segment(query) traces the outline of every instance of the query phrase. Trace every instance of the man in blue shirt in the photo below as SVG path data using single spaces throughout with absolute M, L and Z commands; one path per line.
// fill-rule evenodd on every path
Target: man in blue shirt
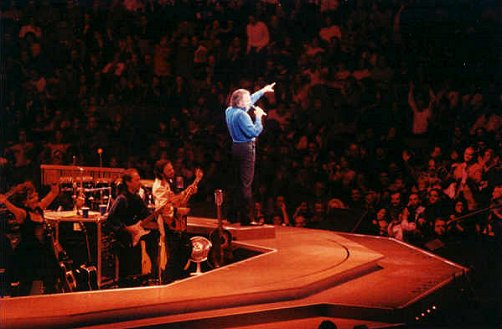
M 232 155 L 239 179 L 235 186 L 237 191 L 227 215 L 229 220 L 233 222 L 239 220 L 242 226 L 250 225 L 253 214 L 253 209 L 252 186 L 254 176 L 255 158 L 256 153 L 255 148 L 255 139 L 263 130 L 262 117 L 267 114 L 259 107 L 253 105 L 267 92 L 274 92 L 275 82 L 264 87 L 251 95 L 249 91 L 245 89 L 238 89 L 231 94 L 229 107 L 225 110 L 226 123 L 233 142 L 232 149 Z M 253 122 L 248 112 L 252 108 L 254 109 L 256 120 Z

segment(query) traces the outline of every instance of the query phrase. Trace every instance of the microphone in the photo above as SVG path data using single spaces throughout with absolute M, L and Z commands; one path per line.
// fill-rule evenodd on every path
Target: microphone
M 251 103 L 250 108 L 254 108 L 252 109 L 257 110 L 257 107 L 252 104 Z M 266 114 L 262 109 L 263 113 L 263 116 L 267 116 L 267 112 Z
M 98 148 L 97 151 L 98 156 L 99 154 L 99 166 L 101 169 L 102 165 L 102 158 L 103 150 L 102 148 Z

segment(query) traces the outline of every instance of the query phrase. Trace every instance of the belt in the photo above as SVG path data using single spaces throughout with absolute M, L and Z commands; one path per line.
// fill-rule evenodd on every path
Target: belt
M 188 230 L 169 230 L 167 231 L 171 233 L 169 234 L 174 234 L 180 236 L 188 232 L 186 231 Z
M 237 145 L 252 144 L 253 146 L 256 142 L 256 141 L 240 142 L 234 142 L 236 141 L 232 142 Z

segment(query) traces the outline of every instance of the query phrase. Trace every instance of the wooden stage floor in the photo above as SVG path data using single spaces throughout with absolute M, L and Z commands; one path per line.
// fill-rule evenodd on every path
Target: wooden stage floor
M 264 328 L 316 328 L 324 320 L 332 320 L 340 328 L 350 328 L 358 324 L 365 324 L 371 328 L 387 327 L 411 322 L 423 312 L 427 316 L 449 298 L 456 298 L 452 286 L 467 273 L 465 268 L 419 249 L 392 239 L 308 229 L 269 226 L 249 227 L 229 224 L 225 226 L 236 239 L 233 243 L 237 248 L 250 249 L 259 255 L 192 277 L 168 285 L 0 299 L 1 307 L 0 328 L 40 328 L 77 327 L 100 328 Z M 189 217 L 189 233 L 204 235 L 216 227 L 216 219 Z

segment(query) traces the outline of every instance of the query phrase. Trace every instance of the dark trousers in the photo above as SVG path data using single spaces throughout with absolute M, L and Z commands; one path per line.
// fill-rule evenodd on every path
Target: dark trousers
M 29 295 L 32 288 L 33 281 L 43 281 L 43 293 L 57 293 L 57 281 L 61 278 L 61 274 L 59 270 L 58 261 L 55 256 L 50 242 L 42 243 L 34 239 L 26 239 L 25 241 L 21 240 L 15 251 L 13 256 L 11 270 L 11 281 L 20 281 L 17 290 L 12 294 L 22 296 Z
M 124 244 L 118 249 L 119 267 L 119 279 L 125 286 L 129 285 L 129 280 L 133 277 L 141 276 L 142 272 L 141 243 L 140 243 L 134 247 L 130 247 Z M 159 237 L 159 233 L 157 230 L 153 230 L 148 234 L 144 236 L 140 239 L 145 241 L 146 251 L 152 263 L 152 267 L 150 277 L 155 279 L 157 278 L 158 268 L 158 253 L 159 249 L 158 245 Z M 137 283 L 131 283 L 132 285 Z M 127 234 L 129 233 L 123 232 Z
M 251 220 L 251 211 L 253 207 L 252 185 L 254 177 L 256 150 L 255 142 L 248 142 L 246 143 L 234 143 L 232 146 L 232 152 L 233 164 L 235 171 L 234 186 L 232 196 L 232 200 L 228 215 L 230 221 L 239 221 L 243 225 L 249 224 Z
M 165 232 L 166 246 L 168 256 L 165 272 L 163 276 L 163 282 L 167 284 L 183 278 L 187 276 L 185 272 L 184 268 L 191 254 L 191 244 L 187 232 L 178 232 L 170 230 L 165 226 L 166 230 Z

